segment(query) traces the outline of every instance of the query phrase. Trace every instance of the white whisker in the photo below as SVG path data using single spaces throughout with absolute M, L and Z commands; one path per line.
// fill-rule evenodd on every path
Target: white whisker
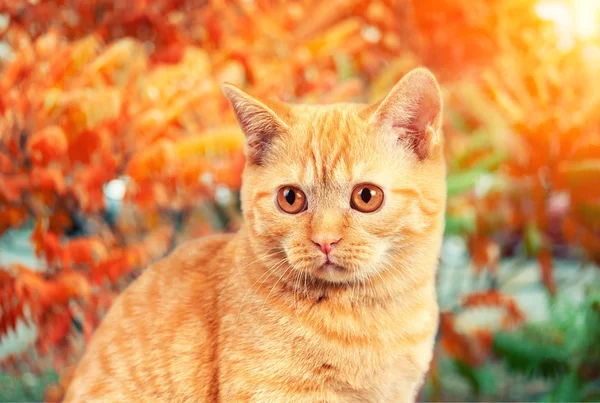
M 240 306 L 236 315 L 236 319 L 235 323 L 237 324 L 239 317 L 241 311 L 244 306 L 244 303 L 247 297 L 255 286 L 260 280 L 264 278 L 263 282 L 261 284 L 266 280 L 271 273 L 272 273 L 287 261 L 287 256 L 276 263 L 269 269 L 264 272 L 252 285 L 248 290 L 241 301 Z
M 235 274 L 224 284 L 224 288 L 225 288 L 230 285 L 231 282 L 244 270 L 251 265 L 268 258 L 273 257 L 281 253 L 285 253 L 284 249 L 278 251 L 274 252 L 264 255 L 253 261 L 247 264 L 241 268 L 237 270 Z
M 264 302 L 261 308 L 261 317 L 265 306 L 271 294 L 285 275 L 290 271 L 288 270 L 293 270 L 294 266 L 292 266 L 290 265 L 279 278 L 276 282 L 271 288 L 271 289 Z

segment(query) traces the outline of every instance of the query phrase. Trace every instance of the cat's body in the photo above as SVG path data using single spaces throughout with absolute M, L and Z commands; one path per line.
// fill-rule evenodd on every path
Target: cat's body
M 173 254 L 152 266 L 120 296 L 95 335 L 71 383 L 65 401 L 314 402 L 404 402 L 413 401 L 431 360 L 438 313 L 434 287 L 436 267 L 441 241 L 445 200 L 444 161 L 441 146 L 435 137 L 440 124 L 441 102 L 436 82 L 428 72 L 419 69 L 404 79 L 386 99 L 375 106 L 349 105 L 294 107 L 278 104 L 271 108 L 228 86 L 226 90 L 248 139 L 247 148 L 248 161 L 243 178 L 242 200 L 246 224 L 237 234 L 209 237 L 180 246 Z M 294 195 L 281 191 L 293 185 Z

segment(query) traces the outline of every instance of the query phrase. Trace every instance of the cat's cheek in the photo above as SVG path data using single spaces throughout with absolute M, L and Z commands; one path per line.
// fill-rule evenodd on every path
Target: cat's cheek
M 255 234 L 260 237 L 275 242 L 279 241 L 282 237 L 286 235 L 284 230 L 285 226 L 280 223 L 281 218 L 275 216 L 280 213 L 272 212 L 267 212 L 261 211 L 261 207 L 254 210 L 254 218 L 250 224 L 253 229 Z
M 430 217 L 424 214 L 416 200 L 408 200 L 404 205 L 404 209 L 403 209 L 406 213 L 405 226 L 414 232 L 419 233 L 423 233 L 429 228 L 430 224 Z
M 253 210 L 253 220 L 248 224 L 252 226 L 254 234 L 267 242 L 269 247 L 282 247 L 284 248 L 303 243 L 307 236 L 303 230 L 306 226 L 303 214 L 295 215 L 289 215 L 274 209 L 271 211 L 268 206 L 260 205 Z
M 252 215 L 252 219 L 250 223 L 250 224 L 253 228 L 255 233 L 260 236 L 264 236 L 267 232 L 267 228 L 264 221 L 263 216 L 259 209 L 254 209 Z
M 389 256 L 388 252 L 393 248 L 390 241 L 386 239 L 378 239 L 371 242 L 372 250 L 373 250 L 372 255 L 373 263 L 379 266 L 383 264 L 389 264 Z

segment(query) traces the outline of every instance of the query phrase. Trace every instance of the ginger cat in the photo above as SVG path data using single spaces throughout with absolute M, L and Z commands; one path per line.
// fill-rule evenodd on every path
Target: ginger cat
M 167 257 L 150 267 L 118 298 L 97 331 L 77 369 L 66 395 L 66 402 L 361 402 L 409 402 L 415 399 L 431 360 L 438 315 L 434 283 L 442 237 L 446 193 L 444 160 L 440 132 L 442 108 L 441 92 L 433 75 L 426 69 L 416 69 L 407 74 L 384 99 L 374 105 L 342 104 L 323 106 L 290 105 L 277 102 L 261 102 L 228 84 L 223 91 L 231 103 L 246 138 L 247 161 L 243 175 L 242 201 L 245 226 L 236 234 L 207 237 L 184 244 Z

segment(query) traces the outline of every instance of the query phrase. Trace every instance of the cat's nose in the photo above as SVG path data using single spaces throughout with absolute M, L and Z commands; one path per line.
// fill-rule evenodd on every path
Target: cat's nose
M 312 241 L 325 255 L 329 254 L 332 249 L 334 245 L 338 244 L 341 240 L 341 238 L 331 237 L 314 237 L 313 236 Z

